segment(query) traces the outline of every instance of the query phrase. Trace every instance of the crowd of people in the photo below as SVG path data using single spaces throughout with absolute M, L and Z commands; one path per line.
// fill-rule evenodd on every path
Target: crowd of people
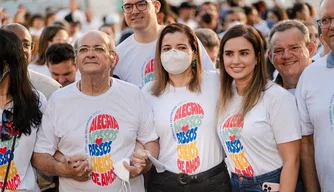
M 197 6 L 187 1 L 175 8 L 163 0 L 122 0 L 122 31 L 117 30 L 118 17 L 109 15 L 100 20 L 94 17 L 90 8 L 82 11 L 75 0 L 69 0 L 68 8 L 60 10 L 47 9 L 45 15 L 31 14 L 21 5 L 13 18 L 9 18 L 5 10 L 0 7 L 0 112 L 2 119 L 0 123 L 0 191 L 30 191 L 34 192 L 83 191 L 181 192 L 186 191 L 211 192 L 232 191 L 331 192 L 334 178 L 334 168 L 331 163 L 334 158 L 333 148 L 334 122 L 334 88 L 331 84 L 334 67 L 334 0 L 321 0 L 317 7 L 298 1 L 291 8 L 285 9 L 274 0 L 274 7 L 267 7 L 263 0 L 246 6 L 242 0 L 228 0 L 219 4 L 209 1 Z

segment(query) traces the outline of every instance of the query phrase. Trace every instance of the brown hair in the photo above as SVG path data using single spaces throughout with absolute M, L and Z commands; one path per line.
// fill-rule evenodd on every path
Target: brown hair
M 169 78 L 168 73 L 163 67 L 161 63 L 161 48 L 163 39 L 166 34 L 178 32 L 185 34 L 188 38 L 188 41 L 192 49 L 196 55 L 196 63 L 195 67 L 192 67 L 192 78 L 189 83 L 187 87 L 192 92 L 200 92 L 201 90 L 202 70 L 202 66 L 200 52 L 197 38 L 193 30 L 187 26 L 179 23 L 175 23 L 168 25 L 163 29 L 157 42 L 155 60 L 155 80 L 151 90 L 153 95 L 160 96 L 164 92 L 166 88 L 168 83 L 173 84 Z
M 267 81 L 266 69 L 266 65 L 264 57 L 264 44 L 261 37 L 257 31 L 253 27 L 243 24 L 232 27 L 226 31 L 221 41 L 219 56 L 220 60 L 219 64 L 220 72 L 220 80 L 221 84 L 219 100 L 219 106 L 221 106 L 219 110 L 220 114 L 224 110 L 229 103 L 233 95 L 232 86 L 234 79 L 226 71 L 224 65 L 224 47 L 227 41 L 233 38 L 243 37 L 249 41 L 252 45 L 258 62 L 254 69 L 253 75 L 249 85 L 245 88 L 244 92 L 241 109 L 241 117 L 244 118 L 247 113 L 255 106 L 260 99 L 265 88 Z
M 52 40 L 56 35 L 59 31 L 63 30 L 67 32 L 67 30 L 63 27 L 56 25 L 52 25 L 44 28 L 40 37 L 39 44 L 38 57 L 36 61 L 34 61 L 35 64 L 40 65 L 44 65 L 46 62 L 45 52 L 48 47 L 49 43 L 49 41 L 53 41 Z

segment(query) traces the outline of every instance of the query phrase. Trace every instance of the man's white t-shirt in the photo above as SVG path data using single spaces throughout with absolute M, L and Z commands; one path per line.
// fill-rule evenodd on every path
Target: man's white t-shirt
M 82 154 L 87 154 L 92 167 L 92 179 L 86 182 L 79 182 L 69 178 L 64 178 L 60 177 L 60 191 L 98 191 L 102 192 L 119 191 L 122 186 L 121 180 L 115 176 L 113 164 L 125 158 L 130 158 L 135 148 L 136 139 L 143 144 L 158 139 L 153 127 L 153 117 L 151 109 L 140 90 L 135 86 L 113 78 L 111 88 L 106 92 L 98 96 L 88 96 L 79 91 L 75 83 L 67 86 L 54 93 L 50 99 L 43 117 L 42 126 L 38 134 L 35 150 L 34 151 L 38 153 L 47 153 L 53 156 L 57 149 L 66 156 Z M 144 192 L 143 177 L 139 176 L 129 180 L 133 191 Z
M 30 63 L 28 66 L 28 69 L 32 70 L 36 72 L 40 73 L 49 77 L 51 77 L 51 74 L 46 64 L 42 65 L 39 65 L 34 63 Z
M 334 163 L 333 165 L 334 158 L 334 110 L 334 88 L 333 84 L 334 80 L 334 68 L 327 68 L 327 57 L 331 56 L 331 53 L 317 60 L 305 69 L 299 80 L 296 91 L 296 96 L 300 118 L 302 133 L 303 136 L 312 135 L 313 133 L 315 153 L 315 161 L 319 182 L 321 187 L 321 191 L 333 191 L 334 171 Z
M 118 76 L 122 80 L 137 85 L 140 89 L 147 83 L 155 79 L 154 72 L 155 70 L 154 61 L 156 50 L 156 46 L 157 40 L 153 41 L 149 43 L 140 43 L 136 41 L 133 34 L 130 36 L 115 48 L 119 57 L 119 61 L 116 67 L 115 66 L 114 74 Z M 204 70 L 215 70 L 214 64 L 212 62 L 210 58 L 207 54 L 202 44 L 198 40 L 200 48 L 200 51 L 202 55 L 202 64 Z
M 222 144 L 227 155 L 227 167 L 234 173 L 246 176 L 258 176 L 275 170 L 283 166 L 283 162 L 277 145 L 296 140 L 301 139 L 301 133 L 297 108 L 294 96 L 278 85 L 272 82 L 268 82 L 263 95 L 258 102 L 246 115 L 244 119 L 241 119 L 239 107 L 240 108 L 243 97 L 238 95 L 234 83 L 233 88 L 233 96 L 231 101 L 228 105 L 226 110 L 220 114 L 220 119 L 217 130 Z
M 15 149 L 13 154 L 14 156 L 13 160 L 11 161 L 10 170 L 8 175 L 6 187 L 6 191 L 18 191 L 16 190 L 40 192 L 40 190 L 37 184 L 36 180 L 37 180 L 34 169 L 31 164 L 31 159 L 33 152 L 36 140 L 36 136 L 37 128 L 31 127 L 31 134 L 29 135 L 22 134 L 20 138 L 17 137 L 15 143 Z M 14 140 L 14 136 L 12 139 L 5 141 L 0 141 L 0 186 L 2 187 L 6 173 L 12 146 Z M 46 99 L 42 93 L 36 91 L 35 93 L 39 95 L 40 109 L 43 113 L 46 105 Z M 8 109 L 9 111 L 13 111 L 13 103 L 11 103 Z M 0 116 L 1 118 L 4 110 L 0 109 Z M 0 127 L 2 127 L 1 123 Z
M 154 82 L 152 82 L 144 86 L 142 90 L 153 109 L 155 130 L 159 136 L 160 152 L 158 160 L 165 166 L 166 170 L 175 173 L 186 173 L 192 175 L 205 171 L 221 163 L 223 159 L 223 151 L 218 137 L 216 133 L 216 127 L 217 119 L 216 113 L 219 91 L 219 78 L 217 72 L 204 72 L 201 87 L 201 93 L 191 92 L 185 87 L 175 87 L 168 85 L 164 93 L 158 97 L 152 95 L 150 90 Z

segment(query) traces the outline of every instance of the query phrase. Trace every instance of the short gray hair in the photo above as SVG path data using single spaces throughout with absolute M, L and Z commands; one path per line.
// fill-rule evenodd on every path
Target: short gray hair
M 285 31 L 289 29 L 296 28 L 303 34 L 304 41 L 307 46 L 310 42 L 309 32 L 307 27 L 301 22 L 296 20 L 283 20 L 274 25 L 269 34 L 268 42 L 270 47 L 271 47 L 271 40 L 273 36 L 276 32 L 281 32 Z

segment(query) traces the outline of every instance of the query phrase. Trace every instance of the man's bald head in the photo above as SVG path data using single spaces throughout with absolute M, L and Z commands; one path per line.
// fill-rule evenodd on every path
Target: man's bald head
M 31 61 L 31 52 L 33 48 L 32 38 L 27 28 L 20 24 L 16 23 L 11 23 L 13 24 L 9 24 L 2 27 L 5 30 L 12 32 L 18 36 L 22 43 L 23 48 L 26 58 L 29 64 Z

